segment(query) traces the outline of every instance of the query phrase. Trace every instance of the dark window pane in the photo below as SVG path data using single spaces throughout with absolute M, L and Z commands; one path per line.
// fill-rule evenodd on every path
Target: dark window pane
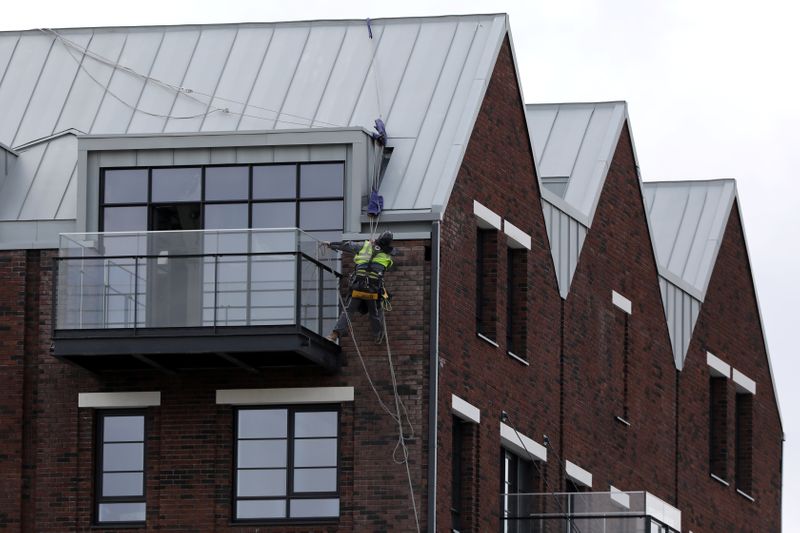
M 152 202 L 173 201 L 199 201 L 201 188 L 201 168 L 171 168 L 167 169 L 152 169 Z
M 298 467 L 336 466 L 337 462 L 337 439 L 299 439 L 294 441 L 294 465 Z
M 292 228 L 297 226 L 295 219 L 295 210 L 296 204 L 293 202 L 274 202 L 270 203 L 265 203 L 253 204 L 253 211 L 252 228 Z
M 295 492 L 336 492 L 336 484 L 337 468 L 299 468 L 294 470 L 294 476 L 293 487 Z
M 237 466 L 240 468 L 267 468 L 286 467 L 287 453 L 287 441 L 283 439 L 276 440 L 240 440 L 238 444 L 237 457 Z
M 99 505 L 99 514 L 98 518 L 100 522 L 124 522 L 145 521 L 146 503 L 108 503 Z
M 290 513 L 292 518 L 339 516 L 339 498 L 336 499 L 303 499 L 291 500 L 290 505 Z
M 268 496 L 286 496 L 286 469 L 278 469 L 276 470 L 239 470 L 237 482 L 237 497 Z
M 144 441 L 144 416 L 106 416 L 103 420 L 103 424 L 104 428 L 103 437 L 104 442 L 135 441 Z
M 134 473 L 109 473 L 103 474 L 102 487 L 103 496 L 139 496 L 143 495 L 143 472 L 136 472 Z
M 299 228 L 306 230 L 331 230 L 338 229 L 343 227 L 343 208 L 342 201 L 315 201 L 313 202 L 301 202 L 300 207 L 300 221 Z
M 204 229 L 242 229 L 248 227 L 248 207 L 245 202 L 244 204 L 207 204 L 205 207 Z
M 147 181 L 148 173 L 146 169 L 130 169 L 126 170 L 106 170 L 104 176 L 104 202 L 109 203 L 135 203 L 147 201 Z
M 253 199 L 271 199 L 296 198 L 296 165 L 292 164 L 290 165 L 280 165 L 258 166 L 253 167 Z
M 319 197 L 343 197 L 344 166 L 340 163 L 334 163 L 332 164 L 307 164 L 301 165 L 300 176 L 300 196 L 304 198 Z
M 236 166 L 234 167 L 210 167 L 206 168 L 205 179 L 205 200 L 247 200 L 249 193 L 249 176 L 248 167 L 244 166 Z
M 156 231 L 164 231 L 197 230 L 202 229 L 201 222 L 201 203 L 183 203 L 172 205 L 159 205 L 153 207 L 153 221 L 151 230 Z
M 109 232 L 120 231 L 143 231 L 147 230 L 147 209 L 144 205 L 140 207 L 128 207 L 104 208 L 103 231 Z
M 295 437 L 337 437 L 337 412 L 299 412 L 295 414 Z
M 286 514 L 286 500 L 245 500 L 237 502 L 236 516 L 240 519 L 269 518 L 284 518 Z
M 287 411 L 284 409 L 274 409 L 272 410 L 240 410 L 238 418 L 238 438 L 285 438 L 287 435 Z
M 103 445 L 103 472 L 116 471 L 139 471 L 143 470 L 143 443 L 113 443 Z

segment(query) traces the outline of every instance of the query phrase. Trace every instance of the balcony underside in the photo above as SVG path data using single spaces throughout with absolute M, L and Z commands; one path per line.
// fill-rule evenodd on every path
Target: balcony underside
M 156 369 L 170 374 L 183 370 L 207 368 L 240 368 L 250 372 L 257 372 L 264 368 L 280 366 L 317 366 L 328 372 L 335 372 L 340 366 L 340 347 L 306 328 L 291 326 L 228 326 L 220 327 L 56 330 L 54 336 L 53 356 L 97 372 L 117 370 Z

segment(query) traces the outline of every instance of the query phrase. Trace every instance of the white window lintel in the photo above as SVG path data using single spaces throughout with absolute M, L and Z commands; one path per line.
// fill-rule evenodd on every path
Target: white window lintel
M 512 248 L 524 249 L 531 250 L 531 236 L 526 233 L 511 223 L 507 220 L 504 220 L 503 229 L 508 239 L 508 246 Z
M 216 404 L 245 405 L 307 404 L 320 403 L 337 403 L 354 401 L 354 389 L 351 385 L 342 387 L 322 387 L 288 388 L 240 389 L 216 390 Z
M 736 387 L 737 393 L 742 393 L 755 395 L 756 391 L 756 382 L 739 371 L 735 367 L 732 371 L 732 379 Z
M 502 422 L 500 423 L 500 435 L 502 445 L 524 459 L 529 460 L 536 460 L 547 461 L 547 449 L 542 445 L 534 441 L 525 435 L 516 431 L 510 426 Z
M 612 304 L 614 305 L 629 315 L 632 314 L 632 301 L 617 292 L 612 290 Z
M 731 378 L 731 367 L 726 363 L 720 359 L 710 352 L 707 352 L 707 364 L 710 368 L 712 376 L 718 377 Z
M 138 391 L 134 392 L 87 392 L 78 394 L 78 408 L 139 408 L 155 406 L 160 406 L 161 402 L 161 395 L 160 391 Z
M 591 473 L 568 460 L 567 459 L 565 466 L 566 476 L 576 484 L 591 488 L 593 479 Z
M 478 226 L 483 229 L 492 229 L 501 230 L 502 226 L 502 217 L 485 206 L 474 200 L 473 203 L 473 210 L 477 220 Z
M 477 407 L 462 399 L 454 394 L 452 394 L 452 402 L 451 404 L 453 413 L 459 418 L 467 422 L 479 424 L 480 422 L 480 409 Z

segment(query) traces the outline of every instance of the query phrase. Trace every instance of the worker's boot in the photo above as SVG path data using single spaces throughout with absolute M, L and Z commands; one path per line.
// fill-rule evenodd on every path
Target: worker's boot
M 326 339 L 332 342 L 337 342 L 340 337 L 338 331 L 334 330 L 326 336 Z

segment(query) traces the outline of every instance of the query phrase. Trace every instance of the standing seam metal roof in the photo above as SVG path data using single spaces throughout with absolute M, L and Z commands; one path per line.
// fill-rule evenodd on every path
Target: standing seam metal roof
M 225 132 L 330 127 L 362 127 L 371 130 L 375 119 L 382 116 L 394 151 L 380 187 L 388 210 L 429 210 L 446 204 L 502 42 L 508 30 L 506 15 L 500 14 L 426 18 L 378 19 L 370 21 L 374 39 L 369 39 L 366 21 L 328 21 L 196 26 L 67 29 L 0 33 L 0 142 L 13 147 L 29 146 L 21 152 L 15 171 L 0 186 L 0 220 L 45 220 L 75 217 L 76 196 L 73 184 L 76 156 L 73 136 L 51 136 L 69 130 L 91 134 L 160 134 L 170 132 Z

